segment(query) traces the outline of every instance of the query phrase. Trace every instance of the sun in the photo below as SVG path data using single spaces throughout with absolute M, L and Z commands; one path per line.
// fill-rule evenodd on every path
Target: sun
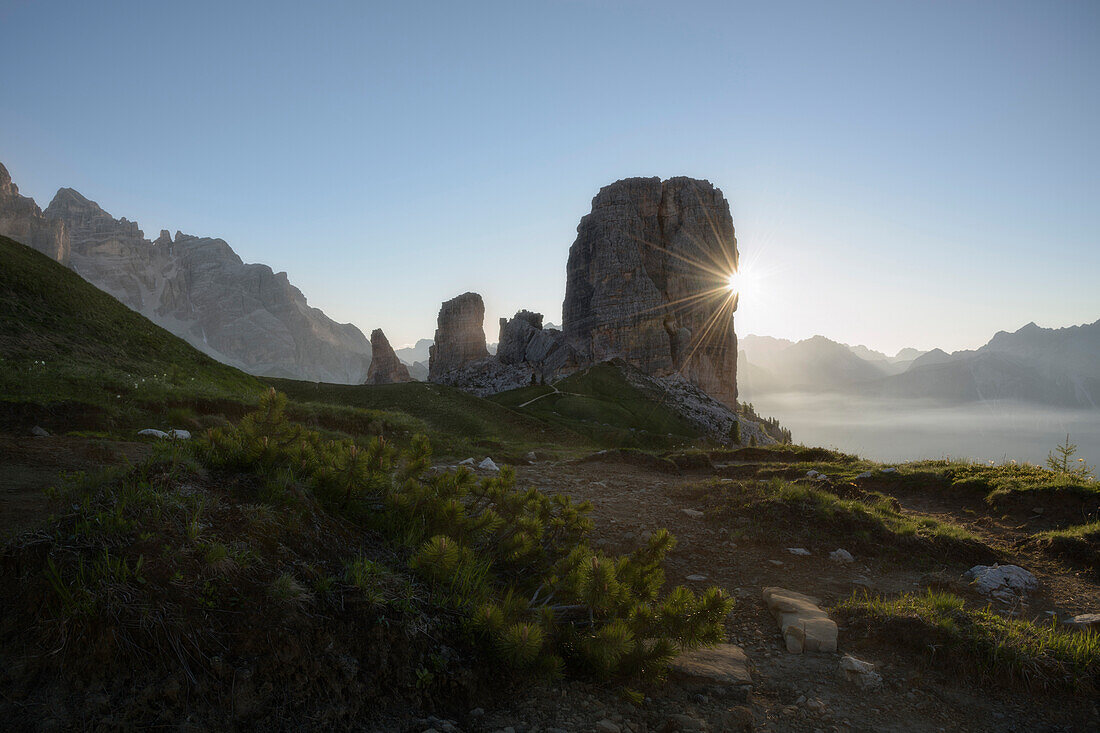
M 730 272 L 727 278 L 726 289 L 731 292 L 737 291 L 740 283 L 739 282 L 740 279 L 737 272 Z

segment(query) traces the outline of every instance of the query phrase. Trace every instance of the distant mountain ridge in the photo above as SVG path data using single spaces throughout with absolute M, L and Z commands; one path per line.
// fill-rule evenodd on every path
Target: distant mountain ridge
M 747 395 L 783 392 L 837 392 L 876 396 L 933 399 L 955 403 L 1007 399 L 1022 400 L 1041 404 L 1089 408 L 1100 407 L 1100 320 L 1093 323 L 1063 328 L 1043 328 L 1031 322 L 1014 332 L 999 331 L 982 348 L 948 353 L 938 348 L 925 353 L 905 348 L 892 358 L 861 346 L 852 347 L 818 336 L 798 342 L 750 335 L 740 340 L 744 356 L 738 380 Z
M 154 242 L 146 238 L 136 222 L 112 217 L 102 207 L 71 188 L 61 188 L 43 213 L 31 199 L 19 195 L 5 168 L 0 167 L 0 205 L 0 234 L 6 234 L 72 268 L 85 279 L 210 356 L 252 374 L 337 383 L 361 383 L 365 380 L 371 357 L 370 343 L 355 325 L 336 323 L 320 310 L 309 306 L 303 294 L 288 281 L 287 273 L 276 273 L 265 264 L 246 264 L 224 240 L 162 231 Z

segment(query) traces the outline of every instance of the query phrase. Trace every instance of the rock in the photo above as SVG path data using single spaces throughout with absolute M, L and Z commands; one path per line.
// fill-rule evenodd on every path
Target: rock
M 459 462 L 458 466 L 468 466 L 472 467 L 475 466 L 476 462 L 474 458 L 470 457 Z
M 873 472 L 870 471 L 866 471 L 861 473 L 856 476 L 857 479 L 864 479 L 873 477 Z
M 829 558 L 835 562 L 846 563 L 854 562 L 854 557 L 846 550 L 842 549 L 838 549 L 829 553 Z
M 793 547 L 791 548 L 787 548 L 787 550 L 790 554 L 798 556 L 809 556 L 812 554 L 807 549 L 799 547 Z
M 861 689 L 867 690 L 878 689 L 882 687 L 882 676 L 876 672 L 873 664 L 860 660 L 846 653 L 841 659 L 839 665 L 839 672 L 841 677 L 854 684 Z
M 478 464 L 478 469 L 484 471 L 495 472 L 499 472 L 499 468 L 495 462 L 489 457 L 486 457 L 483 461 Z
M 533 451 L 529 451 L 523 458 L 529 463 L 535 463 L 538 459 L 538 455 Z
M 806 477 L 810 479 L 815 480 L 823 475 L 815 470 L 810 470 L 806 472 Z
M 173 428 L 167 432 L 168 437 L 179 440 L 190 440 L 192 436 L 190 432 L 186 430 Z
M 767 562 L 777 567 L 780 567 L 784 565 L 783 561 L 772 559 Z
M 159 439 L 166 439 L 171 438 L 169 434 L 163 431 L 157 429 L 153 429 L 143 429 L 138 431 L 138 435 L 158 438 Z
M 0 235 L 6 236 L 38 251 L 64 265 L 69 266 L 71 245 L 70 238 L 64 222 L 47 218 L 33 199 L 19 194 L 18 186 L 13 182 L 6 168 L 0 163 Z
M 1038 580 L 1032 573 L 1016 565 L 1000 565 L 996 564 L 991 566 L 974 566 L 963 575 L 971 579 L 978 592 L 1006 603 L 1011 603 L 1018 600 L 1029 592 L 1038 588 Z
M 36 437 L 50 437 L 50 433 L 46 430 L 40 426 L 35 425 L 31 430 L 31 434 Z
M 819 606 L 819 599 L 779 587 L 767 587 L 762 591 L 765 602 L 779 626 L 789 652 L 796 653 L 809 652 L 836 652 L 838 631 L 836 625 Z
M 532 375 L 543 381 L 574 371 L 580 363 L 578 355 L 560 330 L 543 328 L 543 318 L 541 314 L 524 310 L 516 313 L 512 319 L 501 318 L 496 359 L 503 364 L 527 367 Z
M 467 292 L 443 303 L 438 315 L 434 342 L 429 351 L 429 381 L 438 382 L 445 375 L 461 368 L 472 362 L 489 359 L 483 326 L 485 309 L 482 297 L 478 293 Z
M 658 178 L 629 178 L 604 187 L 593 199 L 591 212 L 582 219 L 568 258 L 566 295 L 563 307 L 563 330 L 568 342 L 585 361 L 602 361 L 620 357 L 650 376 L 667 376 L 679 371 L 693 384 L 731 407 L 735 405 L 737 348 L 732 316 L 736 308 L 736 295 L 727 290 L 727 274 L 736 271 L 738 255 L 732 217 L 722 193 L 706 181 L 680 177 L 662 181 Z
M 485 716 L 485 711 L 482 707 L 478 707 L 470 710 L 469 715 L 472 718 L 479 718 Z
M 1084 614 L 1080 614 L 1062 622 L 1063 625 L 1071 629 L 1081 631 L 1100 631 L 1100 613 L 1088 613 Z
M 685 508 L 680 510 L 686 515 L 692 518 L 702 518 L 705 516 L 704 512 L 697 510 L 689 508 Z
M 707 580 L 707 576 L 700 574 L 694 574 L 686 576 L 686 580 L 696 582 L 702 582 Z
M 371 385 L 401 383 L 413 381 L 407 368 L 398 358 L 381 328 L 371 332 L 371 342 L 372 357 L 365 383 Z
M 898 469 L 894 467 L 888 467 L 890 468 L 886 468 L 882 469 L 882 473 L 887 474 L 893 474 L 898 472 Z
M 693 733 L 699 731 L 706 731 L 707 727 L 705 723 L 687 714 L 671 714 L 666 716 L 664 723 L 658 730 L 667 733 L 674 733 L 678 732 L 689 733 Z
M 595 731 L 598 733 L 621 733 L 621 730 L 620 726 L 608 719 L 599 720 L 595 725 Z
M 1033 511 L 1034 514 L 1041 515 L 1045 512 L 1045 508 L 1040 506 L 1038 507 L 1034 507 L 1032 511 Z
M 682 653 L 672 661 L 671 670 L 673 677 L 683 681 L 722 688 L 724 694 L 742 697 L 742 702 L 746 702 L 752 685 L 751 664 L 743 649 L 733 644 L 720 644 L 714 647 L 695 650 Z
M 147 240 L 136 222 L 114 218 L 97 204 L 70 188 L 61 188 L 43 214 L 64 224 L 71 241 L 70 265 L 87 280 L 215 359 L 257 375 L 339 383 L 363 383 L 371 355 L 368 339 L 354 325 L 335 323 L 318 309 L 310 307 L 302 293 L 289 282 L 286 273 L 275 273 L 265 264 L 245 264 L 224 240 L 176 233 L 174 239 L 164 230 L 154 243 Z

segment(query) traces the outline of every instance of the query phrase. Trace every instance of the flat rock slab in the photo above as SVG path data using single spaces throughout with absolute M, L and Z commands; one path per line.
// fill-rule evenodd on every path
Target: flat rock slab
M 673 677 L 684 682 L 716 688 L 726 697 L 736 697 L 742 702 L 747 703 L 752 688 L 751 665 L 750 660 L 741 648 L 732 644 L 721 644 L 715 647 L 701 649 L 683 653 L 673 660 L 671 667 Z
M 764 600 L 770 611 L 777 621 L 789 652 L 796 653 L 809 652 L 835 652 L 837 648 L 838 629 L 836 625 L 819 606 L 820 599 L 793 591 L 777 587 L 768 587 L 763 589 Z

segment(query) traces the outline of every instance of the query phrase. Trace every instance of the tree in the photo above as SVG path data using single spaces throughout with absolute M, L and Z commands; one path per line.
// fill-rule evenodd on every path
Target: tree
M 1054 450 L 1048 453 L 1047 466 L 1050 470 L 1056 473 L 1084 477 L 1092 473 L 1092 468 L 1081 459 L 1074 461 L 1073 457 L 1077 451 L 1077 445 L 1070 443 L 1070 438 L 1068 433 L 1064 443 L 1056 446 Z
M 742 440 L 740 424 L 740 420 L 735 420 L 730 431 L 730 439 L 733 444 L 737 445 L 741 445 Z

